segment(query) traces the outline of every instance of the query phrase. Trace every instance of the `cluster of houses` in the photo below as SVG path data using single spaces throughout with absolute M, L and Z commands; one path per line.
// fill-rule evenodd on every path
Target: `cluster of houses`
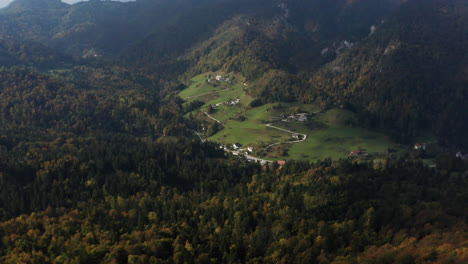
M 229 78 L 225 77 L 221 76 L 223 75 L 218 75 L 216 76 L 210 76 L 207 81 L 209 83 L 215 83 L 215 81 L 220 82 L 225 82 L 229 84 L 232 84 L 232 82 Z
M 223 103 L 218 103 L 216 104 L 211 104 L 211 107 L 214 108 L 215 108 L 222 104 Z
M 230 106 L 234 106 L 239 104 L 240 103 L 240 99 L 232 99 L 234 100 L 230 100 L 223 102 L 227 105 Z
M 219 148 L 231 153 L 232 155 L 239 156 L 245 156 L 248 162 L 259 162 L 263 166 L 269 163 L 272 163 L 272 161 L 266 160 L 263 159 L 250 156 L 247 154 L 251 154 L 254 150 L 254 148 L 250 146 L 246 148 L 243 149 L 241 143 L 235 143 L 231 145 L 220 145 Z M 276 162 L 280 167 L 284 166 L 287 162 L 283 160 L 280 160 Z
M 281 119 L 282 122 L 286 122 L 297 121 L 304 122 L 308 120 L 309 113 L 299 113 L 297 114 L 292 114 L 288 116 L 284 114 L 282 114 L 280 115 Z
M 231 145 L 220 145 L 219 147 L 220 149 L 224 149 L 226 150 L 230 148 L 237 151 L 246 151 L 250 153 L 252 153 L 254 149 L 254 148 L 250 146 L 246 148 L 242 149 L 242 144 L 240 143 L 235 143 Z
M 462 154 L 461 152 L 457 152 L 456 154 L 456 158 L 458 158 L 464 161 L 468 161 L 468 154 Z
M 234 143 L 233 145 L 232 143 L 232 148 L 235 150 L 242 151 L 246 151 L 250 153 L 252 153 L 254 149 L 252 149 L 254 148 L 250 146 L 245 149 L 241 149 L 242 145 L 241 143 Z
M 225 101 L 224 104 L 228 106 L 234 106 L 240 104 L 240 99 L 232 99 Z M 211 104 L 211 107 L 214 108 L 215 108 L 223 104 L 223 103 L 218 103 L 216 104 Z
M 426 150 L 427 148 L 427 144 L 425 143 L 419 144 L 421 143 L 416 143 L 414 146 L 414 150 Z
M 299 140 L 303 140 L 304 139 L 304 135 L 303 134 L 299 134 L 294 133 L 291 137 L 294 139 Z

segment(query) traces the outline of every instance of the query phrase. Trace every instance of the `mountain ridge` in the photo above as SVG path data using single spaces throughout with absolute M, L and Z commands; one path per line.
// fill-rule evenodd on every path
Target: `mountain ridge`
M 462 74 L 467 64 L 466 56 L 468 43 L 463 37 L 468 21 L 466 15 L 467 11 L 462 1 L 432 1 L 433 5 L 423 1 L 411 1 L 393 20 L 382 26 L 380 30 L 363 43 L 339 57 L 324 68 L 321 73 L 315 75 L 312 80 L 322 94 L 335 96 L 337 100 L 351 100 L 352 104 L 372 115 L 381 115 L 370 122 L 396 123 L 402 128 L 396 133 L 407 133 L 408 139 L 415 135 L 409 124 L 437 132 L 440 140 L 452 134 L 445 131 L 442 119 L 446 120 L 447 112 L 466 112 L 465 104 L 453 103 L 458 98 L 466 98 L 467 77 Z M 456 131 L 466 131 L 467 127 L 461 126 Z M 456 124 L 464 124 L 462 115 Z M 446 9 L 445 15 L 434 11 Z M 431 26 L 428 26 L 427 16 L 431 16 Z M 399 106 L 404 105 L 406 109 L 404 113 Z M 402 99 L 407 102 L 402 104 L 397 101 Z M 393 110 L 384 109 L 393 105 Z M 380 127 L 389 127 L 379 123 Z
M 14 0 L 14 1 L 10 3 L 7 7 L 3 8 L 2 12 L 20 12 L 45 9 L 60 9 L 67 8 L 69 5 L 65 3 L 60 0 Z
M 359 114 L 363 125 L 390 131 L 398 141 L 408 142 L 425 130 L 433 131 L 444 144 L 456 144 L 460 136 L 447 131 L 442 125 L 450 112 L 465 111 L 460 102 L 453 103 L 436 94 L 447 88 L 449 97 L 465 98 L 465 89 L 452 87 L 465 87 L 467 63 L 462 51 L 466 51 L 463 33 L 466 28 L 466 9 L 460 0 L 441 1 L 437 0 L 423 1 L 384 0 L 374 1 L 317 0 L 309 2 L 302 0 L 276 1 L 259 0 L 255 1 L 207 0 L 196 3 L 192 0 L 120 3 L 93 1 L 70 6 L 51 0 L 42 0 L 38 5 L 51 6 L 40 11 L 41 15 L 22 11 L 13 16 L 7 12 L 0 15 L 3 34 L 19 41 L 32 41 L 72 56 L 78 61 L 100 62 L 122 66 L 151 74 L 169 85 L 168 90 L 181 86 L 180 82 L 203 72 L 219 70 L 241 72 L 251 84 L 249 94 L 268 102 L 285 101 L 318 102 L 325 107 L 346 105 Z M 12 5 L 33 4 L 28 0 L 16 0 Z M 457 126 L 457 131 L 465 131 L 465 125 Z M 159 16 L 148 16 L 153 11 Z M 163 10 L 172 10 L 172 16 Z M 443 70 L 449 66 L 453 70 Z M 433 78 L 440 75 L 439 81 Z

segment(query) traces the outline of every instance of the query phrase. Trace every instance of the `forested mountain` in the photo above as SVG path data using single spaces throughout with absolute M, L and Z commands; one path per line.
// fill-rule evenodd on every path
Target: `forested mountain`
M 28 41 L 22 41 L 10 39 L 0 39 L 0 60 L 2 66 L 12 66 L 19 65 L 43 68 L 48 68 L 65 67 L 73 65 L 74 63 L 71 56 L 60 52 L 36 42 Z
M 7 7 L 0 10 L 0 20 L 2 37 L 8 36 L 15 39 L 35 41 L 63 52 L 79 57 L 83 56 L 90 50 L 102 55 L 112 58 L 117 56 L 122 50 L 132 43 L 144 38 L 149 33 L 166 24 L 166 20 L 170 20 L 174 12 L 180 12 L 192 6 L 191 1 L 142 1 L 126 3 L 111 1 L 92 1 L 79 3 L 72 5 L 65 4 L 58 0 L 16 0 Z
M 11 3 L 6 10 L 7 11 L 13 13 L 30 12 L 33 10 L 50 12 L 52 10 L 56 10 L 65 9 L 68 5 L 59 0 L 40 0 L 36 1 L 30 0 L 16 0 Z
M 328 96 L 339 103 L 348 102 L 357 110 L 362 112 L 365 122 L 388 129 L 398 138 L 403 141 L 411 138 L 423 130 L 431 130 L 436 132 L 440 142 L 446 144 L 455 143 L 467 145 L 465 134 L 468 129 L 467 116 L 468 106 L 465 102 L 468 94 L 467 85 L 468 23 L 468 8 L 465 1 L 415 1 L 409 2 L 390 19 L 377 28 L 375 32 L 356 47 L 342 54 L 314 75 L 311 81 L 323 96 Z
M 318 263 L 323 264 L 372 263 L 468 263 L 468 165 L 462 149 L 467 146 L 468 117 L 467 6 L 464 0 L 142 0 L 127 3 L 93 0 L 70 5 L 57 0 L 15 0 L 0 13 L 0 263 Z M 417 150 L 401 152 L 389 149 L 377 159 L 353 158 L 257 163 L 227 153 L 216 143 L 204 141 L 201 130 L 223 129 L 221 122 L 210 119 L 210 127 L 195 118 L 192 111 L 204 103 L 196 100 L 189 102 L 178 93 L 197 75 L 203 84 L 213 81 L 218 88 L 225 85 L 215 82 L 216 72 L 229 73 L 234 85 L 221 91 L 239 90 L 252 101 L 243 107 L 255 110 L 268 103 L 291 104 L 297 114 L 303 104 L 315 104 L 317 113 L 332 108 L 344 108 L 353 125 L 380 130 L 400 143 L 407 143 L 423 133 L 435 133 L 442 150 L 432 156 L 433 167 L 418 159 L 428 153 Z M 256 112 L 260 118 L 272 108 Z M 202 108 L 199 113 L 204 118 L 210 115 Z M 460 151 L 456 159 L 452 150 Z
M 166 55 L 181 56 L 185 51 L 216 34 L 216 30 L 228 21 L 240 16 L 257 21 L 267 26 L 252 29 L 252 32 L 266 35 L 281 48 L 282 56 L 291 57 L 291 63 L 302 58 L 305 53 L 310 55 L 308 59 L 315 57 L 316 53 L 328 45 L 334 45 L 339 48 L 343 40 L 354 42 L 368 34 L 370 25 L 377 23 L 398 6 L 399 1 L 393 0 L 365 1 L 351 2 L 342 0 L 330 1 L 303 1 L 299 0 L 285 1 L 258 0 L 252 1 L 227 0 L 219 1 L 208 0 L 200 1 L 185 0 L 171 1 L 142 1 L 123 3 L 108 1 L 92 1 L 69 5 L 64 4 L 57 0 L 16 0 L 6 8 L 2 9 L 0 18 L 2 35 L 23 39 L 38 41 L 45 45 L 62 49 L 75 55 L 88 49 L 94 48 L 109 55 L 116 55 L 121 52 L 133 62 L 147 67 L 149 62 L 139 60 L 146 56 L 147 60 L 156 61 Z M 303 63 L 300 67 L 308 67 L 309 63 Z
M 315 1 L 311 2 L 291 1 L 279 2 L 259 1 L 249 4 L 247 10 L 235 9 L 241 2 L 235 1 L 188 11 L 167 28 L 155 32 L 132 48 L 124 56 L 130 64 L 136 62 L 139 66 L 148 65 L 158 73 L 168 69 L 168 76 L 185 72 L 185 76 L 193 76 L 202 72 L 219 70 L 241 72 L 252 84 L 249 94 L 270 102 L 284 101 L 319 102 L 326 106 L 347 105 L 350 110 L 358 112 L 363 125 L 386 130 L 395 139 L 401 142 L 409 142 L 426 131 L 434 133 L 442 145 L 467 146 L 466 137 L 462 136 L 466 130 L 466 96 L 467 12 L 465 2 L 460 0 L 442 1 L 427 1 L 410 1 L 403 4 L 397 1 Z M 195 24 L 186 23 L 190 19 L 199 22 Z
M 194 72 L 193 65 L 202 64 L 202 68 L 195 66 L 195 71 L 202 71 L 206 69 L 220 69 L 240 71 L 251 80 L 259 79 L 268 70 L 280 68 L 292 73 L 307 72 L 315 70 L 334 57 L 336 53 L 346 49 L 345 43 L 358 41 L 369 34 L 371 25 L 377 24 L 398 6 L 398 1 L 385 0 L 350 3 L 346 1 L 281 1 L 258 0 L 254 1 L 224 1 L 202 5 L 184 12 L 166 25 L 168 26 L 153 32 L 125 55 L 131 59 L 142 58 L 136 62 L 139 66 L 149 64 L 153 67 L 161 63 L 162 58 L 173 62 L 176 57 L 178 63 Z M 326 47 L 330 52 L 324 57 L 319 55 Z M 198 21 L 192 24 L 188 21 Z

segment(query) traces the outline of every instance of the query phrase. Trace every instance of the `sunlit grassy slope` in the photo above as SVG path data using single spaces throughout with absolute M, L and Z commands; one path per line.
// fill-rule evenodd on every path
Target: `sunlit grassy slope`
M 188 102 L 198 100 L 205 103 L 200 109 L 195 111 L 199 113 L 205 111 L 212 104 L 219 104 L 211 115 L 223 123 L 224 129 L 209 138 L 211 140 L 223 144 L 241 143 L 245 146 L 254 146 L 258 156 L 273 156 L 263 149 L 268 145 L 274 143 L 292 141 L 291 134 L 286 132 L 267 127 L 266 124 L 271 123 L 278 127 L 308 135 L 307 141 L 291 144 L 286 144 L 281 148 L 288 148 L 286 156 L 276 157 L 283 159 L 303 159 L 314 160 L 328 158 L 338 159 L 346 157 L 350 151 L 359 149 L 370 154 L 385 153 L 389 148 L 398 149 L 398 145 L 389 140 L 384 134 L 372 131 L 359 127 L 354 113 L 343 109 L 332 109 L 325 112 L 318 112 L 318 108 L 314 105 L 306 105 L 294 103 L 282 103 L 268 104 L 254 108 L 248 106 L 253 99 L 245 92 L 244 78 L 237 74 L 228 74 L 217 72 L 210 72 L 193 77 L 191 85 L 178 95 Z M 316 113 L 306 122 L 293 121 L 289 122 L 280 122 L 281 113 L 287 115 L 298 112 Z M 219 75 L 232 79 L 232 84 L 219 82 L 214 85 L 207 82 L 208 77 Z M 225 105 L 224 101 L 240 99 L 240 104 L 233 106 Z M 198 118 L 207 118 L 202 114 L 198 114 Z M 245 121 L 238 121 L 241 115 Z M 214 121 L 207 119 L 210 123 Z M 273 148 L 268 151 L 275 151 Z

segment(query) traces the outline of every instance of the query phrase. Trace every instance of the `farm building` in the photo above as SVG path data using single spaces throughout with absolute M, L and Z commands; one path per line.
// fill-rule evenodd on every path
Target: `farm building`
M 417 150 L 426 150 L 427 146 L 426 143 L 421 144 L 417 143 L 414 145 L 414 149 Z
M 240 149 L 239 148 L 243 145 L 239 143 L 234 143 L 232 146 L 234 150 Z
M 365 153 L 359 150 L 355 150 L 349 153 L 351 154 L 347 155 L 351 157 L 356 157 L 364 155 Z

